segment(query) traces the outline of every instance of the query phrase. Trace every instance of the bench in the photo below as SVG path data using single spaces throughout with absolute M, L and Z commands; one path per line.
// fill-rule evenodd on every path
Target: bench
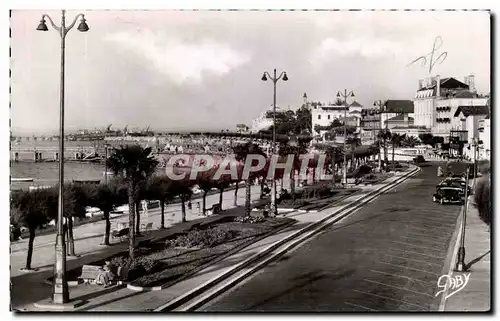
M 82 273 L 78 279 L 82 279 L 85 284 L 90 284 L 95 283 L 98 276 L 103 270 L 102 267 L 98 266 L 88 265 L 83 265 L 82 269 Z
M 123 241 L 124 237 L 125 239 L 128 237 L 129 233 L 129 228 L 127 227 L 128 228 L 123 228 L 119 230 L 116 230 L 112 231 L 111 235 L 113 239 L 120 239 L 120 241 Z
M 219 214 L 222 210 L 221 204 L 219 203 L 214 204 L 208 211 L 209 216 L 210 215 L 215 214 Z
M 141 224 L 141 229 L 145 232 L 147 233 L 151 231 L 153 226 L 153 223 L 152 222 L 145 224 Z

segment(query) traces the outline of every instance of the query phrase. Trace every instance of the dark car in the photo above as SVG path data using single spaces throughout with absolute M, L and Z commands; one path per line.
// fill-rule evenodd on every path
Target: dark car
M 416 163 L 422 163 L 426 162 L 425 158 L 421 155 L 416 156 L 418 157 L 413 158 L 413 162 Z
M 448 182 L 452 185 L 455 186 L 459 186 L 464 189 L 464 193 L 465 192 L 465 188 L 467 184 L 466 179 L 463 177 L 449 177 L 445 179 L 444 182 Z M 469 186 L 467 186 L 467 194 L 470 195 L 471 195 L 473 191 L 471 187 Z
M 464 196 L 463 189 L 460 187 L 442 186 L 436 189 L 436 191 L 433 196 L 433 202 L 438 202 L 441 204 L 449 203 L 452 204 L 463 204 L 464 202 Z

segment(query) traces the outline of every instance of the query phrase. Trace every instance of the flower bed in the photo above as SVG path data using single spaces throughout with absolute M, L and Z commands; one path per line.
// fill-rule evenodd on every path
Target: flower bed
M 272 232 L 293 222 L 291 219 L 277 218 L 260 218 L 244 219 L 236 218 L 236 221 L 217 224 L 204 230 L 193 230 L 174 238 L 159 242 L 137 249 L 136 258 L 132 263 L 123 255 L 115 257 L 110 261 L 117 266 L 125 266 L 129 268 L 127 279 L 132 285 L 145 287 L 162 286 L 169 286 L 189 276 L 210 264 L 218 261 L 244 247 L 254 243 Z

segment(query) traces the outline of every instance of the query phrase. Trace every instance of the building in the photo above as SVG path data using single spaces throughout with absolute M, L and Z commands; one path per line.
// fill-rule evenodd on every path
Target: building
M 346 108 L 345 106 L 334 105 L 333 103 L 324 104 L 320 103 L 312 103 L 311 106 L 312 127 L 315 134 L 320 134 L 324 131 L 317 131 L 315 128 L 319 126 L 323 128 L 330 126 L 332 122 L 336 119 L 342 121 L 347 114 L 347 120 L 348 126 L 350 122 L 354 126 L 359 127 L 360 125 L 362 106 L 358 102 L 354 101 L 353 103 Z
M 250 129 L 247 125 L 243 124 L 237 124 L 236 127 L 236 132 L 239 133 L 248 133 Z
M 477 94 L 474 84 L 474 76 L 466 76 L 464 83 L 452 77 L 440 79 L 440 76 L 433 77 L 419 81 L 419 88 L 415 96 L 414 103 L 414 125 L 419 126 L 424 126 L 430 129 L 433 135 L 444 137 L 446 143 L 453 127 L 452 120 L 458 108 L 462 106 L 485 106 L 488 98 Z
M 395 133 L 396 134 L 410 136 L 419 137 L 419 135 L 426 134 L 430 133 L 430 129 L 429 129 L 424 126 L 418 126 L 412 125 L 402 126 L 396 125 L 398 126 L 395 126 L 390 129 L 391 133 Z
M 273 124 L 273 106 L 271 106 L 269 110 L 264 111 L 255 119 L 252 122 L 251 132 L 256 133 L 262 130 L 265 130 L 270 128 Z M 288 112 L 285 110 L 277 106 L 276 109 L 276 114 Z
M 479 141 L 478 156 L 477 154 L 478 159 L 485 159 L 490 160 L 491 154 L 491 125 L 490 116 L 488 115 L 487 117 L 479 121 L 479 129 L 478 127 L 479 135 Z
M 367 140 L 371 139 L 374 140 L 382 128 L 389 128 L 411 126 L 413 125 L 413 115 L 414 109 L 412 100 L 388 100 L 380 107 L 366 108 L 361 111 L 361 119 L 360 123 L 361 129 L 361 137 Z
M 413 119 L 414 115 L 414 103 L 410 100 L 387 100 L 382 107 L 381 113 L 380 114 L 380 118 L 381 126 L 384 127 L 392 121 L 389 120 L 399 121 L 400 119 L 408 121 L 409 117 Z M 400 118 L 396 118 L 400 116 Z
M 451 131 L 453 133 L 462 133 L 460 141 L 465 143 L 463 151 L 464 156 L 470 159 L 474 159 L 474 141 L 480 140 L 480 131 L 481 123 L 485 118 L 489 116 L 489 110 L 488 106 L 458 106 L 451 123 L 452 124 Z M 484 128 L 484 121 L 483 123 L 482 122 Z

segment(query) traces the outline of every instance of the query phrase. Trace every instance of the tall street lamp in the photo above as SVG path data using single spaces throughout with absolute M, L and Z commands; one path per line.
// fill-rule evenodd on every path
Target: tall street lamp
M 461 272 L 465 272 L 468 268 L 465 262 L 465 242 L 466 222 L 468 206 L 468 196 L 469 180 L 469 167 L 467 167 L 466 172 L 465 198 L 464 203 L 463 210 L 461 234 L 460 242 L 460 246 L 458 250 L 457 260 L 456 265 L 456 271 Z
M 342 97 L 344 100 L 344 141 L 343 145 L 344 151 L 343 174 L 343 183 L 342 183 L 344 187 L 345 188 L 347 184 L 347 161 L 346 154 L 347 150 L 346 146 L 347 138 L 347 108 L 348 110 L 347 102 L 347 98 L 350 97 L 354 97 L 354 95 L 353 91 L 347 92 L 347 89 L 344 89 L 344 92 L 338 91 L 337 96 L 338 98 Z
M 286 73 L 284 70 L 278 77 L 277 74 L 276 69 L 274 69 L 273 77 L 267 71 L 263 72 L 262 81 L 267 81 L 269 76 L 273 83 L 273 128 L 272 151 L 272 156 L 276 155 L 276 86 L 277 82 L 281 79 L 284 81 L 289 81 Z M 278 212 L 277 210 L 276 197 L 276 181 L 273 176 L 272 186 L 271 201 L 271 214 L 276 216 Z
M 379 116 L 380 114 L 380 119 L 382 119 L 382 112 L 385 111 L 386 107 L 386 102 L 381 100 L 379 100 L 374 102 L 373 106 L 376 107 L 376 112 Z M 379 156 L 378 161 L 378 166 L 379 172 L 382 172 L 381 158 L 380 151 L 380 140 L 378 139 Z M 387 133 L 388 129 L 388 123 L 386 119 L 385 124 L 385 133 Z M 384 161 L 387 163 L 387 154 L 388 153 L 384 152 Z M 381 126 L 382 128 L 381 124 L 378 125 L 380 125 L 378 133 L 377 137 L 378 136 L 379 136 L 382 131 Z M 385 152 L 385 138 L 384 140 L 384 150 Z
M 64 304 L 69 302 L 69 297 L 68 286 L 66 276 L 66 252 L 65 239 L 63 229 L 63 215 L 64 207 L 63 200 L 64 168 L 64 100 L 65 88 L 64 83 L 65 69 L 65 39 L 67 34 L 74 26 L 78 18 L 82 18 L 77 28 L 81 32 L 85 32 L 89 30 L 87 23 L 83 14 L 78 14 L 70 25 L 66 27 L 65 10 L 62 10 L 61 19 L 61 25 L 57 26 L 49 15 L 44 14 L 36 30 L 43 31 L 49 31 L 44 18 L 47 18 L 54 29 L 59 33 L 61 40 L 61 61 L 60 84 L 60 111 L 59 146 L 59 187 L 58 209 L 57 232 L 55 248 L 55 258 L 54 283 L 52 301 L 53 304 Z

